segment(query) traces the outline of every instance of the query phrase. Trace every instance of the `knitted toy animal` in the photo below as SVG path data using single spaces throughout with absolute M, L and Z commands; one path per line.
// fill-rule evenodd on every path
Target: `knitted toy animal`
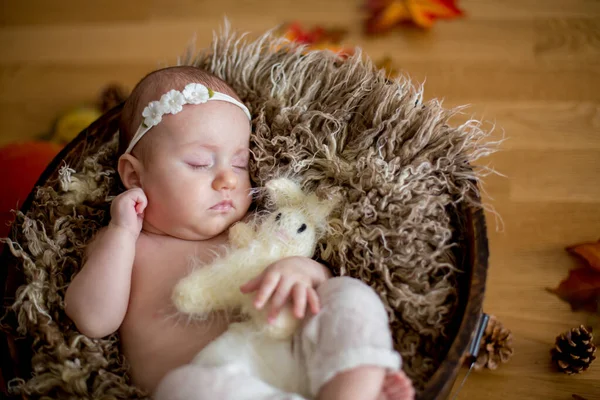
M 209 265 L 198 268 L 176 285 L 173 292 L 173 303 L 180 312 L 201 317 L 209 315 L 212 311 L 227 311 L 240 310 L 249 316 L 255 330 L 277 339 L 289 338 L 294 332 L 299 323 L 288 304 L 271 324 L 267 323 L 266 310 L 256 310 L 252 303 L 253 295 L 242 294 L 240 286 L 258 275 L 271 264 L 280 259 L 292 256 L 312 257 L 318 239 L 326 225 L 327 217 L 336 203 L 332 200 L 320 201 L 314 193 L 308 194 L 303 193 L 299 185 L 287 178 L 278 178 L 267 183 L 266 188 L 276 210 L 259 223 L 249 223 L 239 222 L 230 229 L 230 241 L 232 246 L 225 256 L 216 259 Z

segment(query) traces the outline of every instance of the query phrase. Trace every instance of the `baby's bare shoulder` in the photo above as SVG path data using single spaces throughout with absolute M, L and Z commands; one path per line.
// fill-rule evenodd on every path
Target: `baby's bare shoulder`
M 220 254 L 227 242 L 227 235 L 221 235 L 220 237 L 207 240 L 191 241 L 169 236 L 149 235 L 142 232 L 139 237 L 136 246 L 136 259 L 135 264 L 155 264 L 159 263 L 166 264 L 177 269 L 197 263 L 209 262 L 216 254 Z

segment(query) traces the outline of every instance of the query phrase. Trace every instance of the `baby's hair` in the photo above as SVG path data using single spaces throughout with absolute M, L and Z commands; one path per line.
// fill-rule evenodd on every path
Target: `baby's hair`
M 162 69 L 152 72 L 145 76 L 135 87 L 125 103 L 122 112 L 119 124 L 119 155 L 124 153 L 142 121 L 142 113 L 144 108 L 152 101 L 159 100 L 162 95 L 172 89 L 181 90 L 189 83 L 193 82 L 203 84 L 212 89 L 229 95 L 240 101 L 239 97 L 231 87 L 225 82 L 213 74 L 199 68 L 190 66 L 177 66 Z

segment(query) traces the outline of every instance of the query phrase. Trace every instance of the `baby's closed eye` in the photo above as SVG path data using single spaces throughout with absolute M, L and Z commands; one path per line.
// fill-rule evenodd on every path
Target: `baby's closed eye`
M 210 167 L 210 165 L 198 165 L 188 164 L 191 168 L 196 170 L 201 169 L 206 169 Z
M 198 159 L 196 160 L 187 160 L 186 163 L 188 166 L 194 169 L 200 169 L 207 168 L 213 165 L 212 160 L 206 160 Z
M 247 156 L 237 156 L 232 159 L 231 163 L 234 168 L 237 168 L 246 170 L 248 167 L 248 162 L 249 160 Z
M 184 158 L 184 162 L 189 166 L 194 169 L 201 169 L 211 167 L 214 163 L 214 157 L 208 154 L 198 153 L 200 154 L 191 154 Z

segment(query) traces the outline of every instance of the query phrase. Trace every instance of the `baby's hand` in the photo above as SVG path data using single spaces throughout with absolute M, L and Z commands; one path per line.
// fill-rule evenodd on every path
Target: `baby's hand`
M 268 318 L 271 323 L 288 301 L 293 296 L 293 303 L 294 315 L 298 318 L 304 318 L 307 302 L 311 311 L 316 315 L 319 311 L 319 299 L 315 289 L 328 278 L 328 273 L 325 267 L 313 260 L 303 257 L 291 257 L 277 261 L 270 265 L 258 276 L 241 286 L 241 292 L 250 293 L 258 290 L 254 303 L 256 309 L 262 309 L 270 299 L 271 307 Z
M 139 235 L 142 228 L 144 212 L 148 202 L 145 194 L 141 188 L 133 188 L 122 193 L 114 199 L 111 205 L 111 220 L 110 224 L 127 230 L 136 236 Z

